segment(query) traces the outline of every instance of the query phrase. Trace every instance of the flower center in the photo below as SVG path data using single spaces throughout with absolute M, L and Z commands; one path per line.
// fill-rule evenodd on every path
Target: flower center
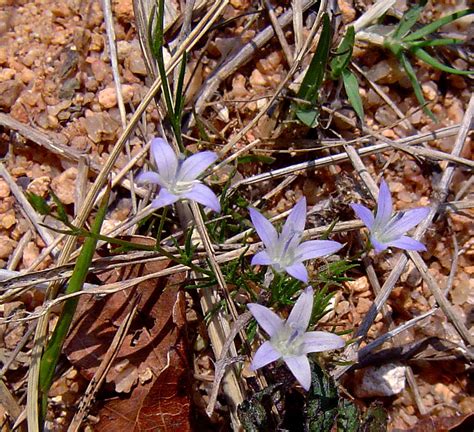
M 271 338 L 271 342 L 272 346 L 284 356 L 296 356 L 301 355 L 301 346 L 302 348 L 304 330 L 298 328 L 293 324 L 285 323 L 282 329 L 276 334 Z

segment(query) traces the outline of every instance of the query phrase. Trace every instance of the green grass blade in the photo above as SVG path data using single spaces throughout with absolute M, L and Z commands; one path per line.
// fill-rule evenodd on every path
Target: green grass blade
M 460 39 L 454 38 L 443 38 L 441 39 L 427 40 L 412 42 L 408 44 L 407 44 L 411 50 L 414 48 L 432 47 L 439 46 L 443 46 L 459 44 L 463 44 L 465 41 Z
M 413 87 L 416 98 L 423 107 L 423 111 L 434 121 L 436 121 L 434 114 L 426 106 L 426 101 L 423 94 L 421 86 L 417 78 L 416 73 L 413 67 L 408 59 L 405 54 L 401 53 L 398 57 L 401 64 L 405 70 L 410 81 Z
M 427 0 L 421 0 L 419 4 L 415 6 L 406 12 L 401 19 L 397 27 L 394 31 L 391 37 L 396 40 L 400 40 L 404 38 L 417 21 L 419 17 L 427 2 Z
M 454 13 L 441 18 L 423 27 L 404 38 L 404 42 L 408 42 L 417 40 L 427 36 L 437 30 L 441 27 L 454 21 L 467 15 L 474 13 L 474 9 L 465 9 L 467 10 L 458 11 Z
M 73 319 L 78 300 L 76 297 L 65 301 L 63 310 L 40 361 L 40 372 L 39 385 L 41 397 L 41 411 L 44 420 L 47 408 L 47 396 L 53 380 L 56 367 L 63 345 Z M 87 238 L 84 243 L 79 256 L 77 260 L 66 290 L 66 294 L 70 294 L 81 290 L 84 284 L 95 250 L 97 240 L 93 238 Z M 102 201 L 91 229 L 94 234 L 99 234 L 104 219 L 106 214 L 108 201 L 110 194 L 109 188 Z
M 420 48 L 416 48 L 411 51 L 415 55 L 421 60 L 433 67 L 447 73 L 455 74 L 460 75 L 469 75 L 474 73 L 474 71 L 459 70 L 446 65 L 440 62 L 435 58 L 429 54 L 424 50 Z
M 345 35 L 338 47 L 334 58 L 332 60 L 330 65 L 331 69 L 331 75 L 333 79 L 338 79 L 341 75 L 344 69 L 346 69 L 351 59 L 352 55 L 355 38 L 355 34 L 354 27 L 350 26 L 347 30 Z
M 162 84 L 163 95 L 165 100 L 171 125 L 177 142 L 181 152 L 184 152 L 184 147 L 182 142 L 181 129 L 181 118 L 178 119 L 176 115 L 176 105 L 173 104 L 171 92 L 164 62 L 164 0 L 159 0 L 157 10 L 157 22 L 154 34 L 154 39 L 152 44 L 153 48 L 153 52 L 157 61 L 158 69 Z
M 304 77 L 297 96 L 301 99 L 314 103 L 317 103 L 318 92 L 323 80 L 328 59 L 330 46 L 332 35 L 329 18 L 326 13 L 323 17 L 323 24 L 321 34 L 316 51 L 313 57 L 307 72 Z
M 360 97 L 358 81 L 356 77 L 349 69 L 344 69 L 342 75 L 343 81 L 347 96 L 350 103 L 358 116 L 363 123 L 364 120 L 364 111 L 361 97 Z
M 188 53 L 184 52 L 182 58 L 178 79 L 176 87 L 175 107 L 175 111 L 174 115 L 177 122 L 181 123 L 181 120 L 184 107 L 185 100 L 184 87 L 184 81 L 186 69 L 187 54 Z

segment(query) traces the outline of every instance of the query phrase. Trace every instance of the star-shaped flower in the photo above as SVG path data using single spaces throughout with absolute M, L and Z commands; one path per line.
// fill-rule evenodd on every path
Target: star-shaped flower
M 430 209 L 426 207 L 422 207 L 393 213 L 392 199 L 389 188 L 384 180 L 382 180 L 380 187 L 377 203 L 377 211 L 375 217 L 371 211 L 366 207 L 360 204 L 350 204 L 353 210 L 370 231 L 370 240 L 377 254 L 390 247 L 395 247 L 406 250 L 422 251 L 426 251 L 426 247 L 420 242 L 412 238 L 405 235 L 405 234 L 428 216 Z
M 157 168 L 157 172 L 147 172 L 140 174 L 137 178 L 137 182 L 147 182 L 158 184 L 161 188 L 157 197 L 151 203 L 152 207 L 157 208 L 164 207 L 182 199 L 187 199 L 195 201 L 220 213 L 220 203 L 215 193 L 207 186 L 202 183 L 198 178 L 218 157 L 215 152 L 207 151 L 199 152 L 186 158 L 182 153 L 178 157 L 170 145 L 163 138 L 154 138 L 151 143 L 151 151 Z
M 270 336 L 270 340 L 263 343 L 257 351 L 251 364 L 251 369 L 256 370 L 281 358 L 304 389 L 309 390 L 311 383 L 311 370 L 307 354 L 343 348 L 346 342 L 339 336 L 328 332 L 316 331 L 306 331 L 310 321 L 313 305 L 313 288 L 309 285 L 296 302 L 287 320 L 282 319 L 270 309 L 259 304 L 252 303 L 247 305 L 257 322 L 265 331 Z
M 279 273 L 285 271 L 293 277 L 306 283 L 308 282 L 308 274 L 303 262 L 304 261 L 332 254 L 336 252 L 344 246 L 338 242 L 327 240 L 314 240 L 301 243 L 306 221 L 306 198 L 302 197 L 298 202 L 290 213 L 284 225 L 280 234 L 276 230 L 268 220 L 256 210 L 252 208 L 249 209 L 251 219 L 254 226 L 266 249 L 258 253 L 252 258 L 251 265 L 270 265 L 273 269 Z

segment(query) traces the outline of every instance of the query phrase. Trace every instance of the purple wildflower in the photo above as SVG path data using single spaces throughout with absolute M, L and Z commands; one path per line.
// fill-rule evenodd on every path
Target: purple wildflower
M 341 337 L 331 333 L 319 331 L 306 331 L 310 321 L 313 305 L 313 288 L 309 285 L 296 302 L 287 320 L 283 320 L 276 314 L 268 308 L 258 304 L 252 303 L 247 305 L 257 322 L 265 331 L 270 336 L 270 340 L 263 343 L 257 351 L 251 364 L 251 369 L 256 370 L 281 358 L 304 389 L 309 390 L 311 383 L 311 371 L 309 361 L 307 357 L 307 353 L 319 352 L 337 349 L 344 347 L 345 343 Z
M 404 235 L 411 229 L 427 217 L 430 210 L 428 207 L 421 207 L 399 212 L 393 212 L 392 200 L 389 188 L 384 180 L 382 180 L 378 197 L 377 210 L 375 217 L 371 211 L 366 207 L 360 204 L 350 204 L 353 210 L 370 231 L 370 240 L 377 254 L 390 247 L 395 247 L 406 250 L 422 251 L 426 251 L 426 247 L 420 242 L 412 238 Z
M 252 222 L 266 249 L 258 253 L 252 258 L 251 265 L 270 265 L 278 273 L 285 271 L 293 277 L 306 283 L 308 282 L 308 274 L 303 262 L 304 261 L 332 254 L 336 252 L 344 246 L 336 241 L 322 240 L 314 240 L 301 243 L 306 220 L 306 198 L 302 197 L 292 210 L 287 219 L 280 234 L 276 230 L 268 220 L 256 210 L 252 208 L 249 209 Z
M 163 138 L 154 138 L 151 143 L 151 151 L 157 168 L 157 172 L 144 172 L 138 176 L 137 182 L 146 182 L 158 184 L 161 188 L 157 197 L 151 203 L 152 207 L 157 208 L 164 207 L 182 199 L 187 199 L 195 201 L 220 213 L 220 204 L 216 195 L 209 187 L 204 185 L 198 178 L 218 157 L 214 152 L 208 151 L 199 152 L 187 158 L 181 154 L 178 157 L 170 145 Z

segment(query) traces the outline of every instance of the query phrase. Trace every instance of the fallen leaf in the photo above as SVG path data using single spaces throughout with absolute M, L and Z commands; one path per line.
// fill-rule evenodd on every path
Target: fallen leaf
M 445 432 L 454 431 L 458 432 L 474 430 L 474 414 L 470 413 L 465 415 L 455 416 L 444 416 L 440 417 L 428 416 L 421 419 L 416 423 L 414 427 L 408 430 L 407 432 Z
M 77 310 L 77 316 L 66 342 L 64 350 L 70 362 L 88 379 L 92 378 L 127 312 L 130 296 L 137 290 L 141 295 L 138 309 L 130 330 L 123 343 L 115 360 L 106 377 L 107 382 L 119 382 L 116 390 L 130 391 L 140 378 L 142 382 L 150 377 L 150 369 L 157 377 L 166 365 L 169 347 L 176 343 L 179 331 L 173 322 L 172 312 L 177 298 L 179 287 L 184 279 L 184 273 L 169 276 L 143 282 L 132 288 L 101 298 L 91 295 L 81 296 Z M 128 266 L 105 272 L 98 276 L 103 283 L 111 283 L 161 271 L 169 265 L 170 260 Z M 148 244 L 154 244 L 154 239 L 134 236 L 133 241 Z M 124 361 L 128 361 L 127 370 L 132 376 L 127 378 L 119 366 Z

